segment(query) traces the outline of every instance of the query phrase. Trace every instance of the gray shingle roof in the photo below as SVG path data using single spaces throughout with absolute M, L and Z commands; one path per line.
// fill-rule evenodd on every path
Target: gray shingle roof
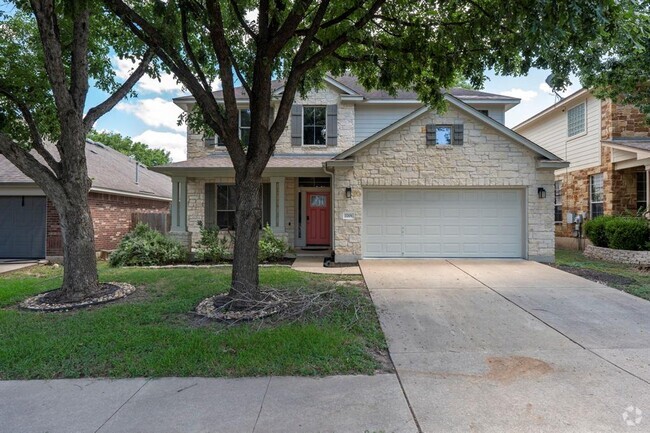
M 273 155 L 270 159 L 266 167 L 269 168 L 321 168 L 323 162 L 332 160 L 335 154 L 307 155 L 301 155 L 281 154 L 279 155 Z M 199 169 L 224 168 L 232 168 L 233 166 L 231 159 L 227 154 L 214 154 L 179 162 L 155 167 L 154 170 L 164 172 L 169 168 L 176 169 L 196 168 Z
M 617 138 L 605 141 L 605 143 L 610 143 L 615 145 L 624 146 L 635 149 L 646 151 L 650 151 L 650 138 Z
M 417 100 L 419 98 L 416 92 L 409 90 L 399 90 L 395 96 L 391 96 L 387 92 L 380 90 L 372 90 L 368 91 L 359 83 L 357 78 L 351 75 L 344 75 L 333 79 L 346 87 L 369 100 Z M 462 100 L 469 102 L 473 100 L 490 100 L 511 101 L 517 104 L 520 100 L 517 98 L 469 89 L 457 88 L 453 88 L 447 91 L 452 95 Z M 235 94 L 237 99 L 248 99 L 246 91 L 241 87 L 235 87 Z M 194 102 L 193 96 L 182 96 L 184 97 L 175 98 L 173 102 L 180 103 Z M 272 80 L 272 86 L 273 90 L 281 88 L 284 84 L 284 80 Z M 223 99 L 223 92 L 220 90 L 214 92 L 215 99 Z
M 108 190 L 117 194 L 122 193 L 150 196 L 154 199 L 171 199 L 171 193 L 172 187 L 170 178 L 165 175 L 152 171 L 141 165 L 138 169 L 138 183 L 135 182 L 136 165 L 135 160 L 107 146 L 88 140 L 86 144 L 86 156 L 89 176 L 93 181 L 92 190 Z M 0 155 L 0 186 L 18 183 L 35 183 L 25 175 L 2 155 Z M 48 144 L 47 149 L 58 159 L 58 153 L 54 145 Z M 42 161 L 40 157 L 36 157 Z

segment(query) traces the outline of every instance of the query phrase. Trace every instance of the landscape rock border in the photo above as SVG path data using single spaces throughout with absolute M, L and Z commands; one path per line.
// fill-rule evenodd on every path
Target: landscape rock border
M 589 244 L 584 251 L 584 255 L 590 258 L 623 264 L 627 264 L 643 266 L 650 266 L 650 251 L 644 251 L 622 250 L 594 246 Z
M 19 304 L 20 308 L 25 310 L 49 312 L 64 311 L 98 305 L 121 299 L 135 292 L 136 287 L 128 283 L 120 282 L 108 282 L 99 284 L 104 287 L 111 286 L 116 287 L 112 292 L 95 298 L 85 299 L 79 302 L 67 303 L 52 303 L 42 302 L 44 298 L 53 291 L 45 292 L 32 297 L 28 298 Z

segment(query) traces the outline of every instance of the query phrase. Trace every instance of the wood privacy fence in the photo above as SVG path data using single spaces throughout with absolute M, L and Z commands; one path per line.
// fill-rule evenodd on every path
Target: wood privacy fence
M 169 232 L 171 227 L 171 214 L 163 213 L 131 213 L 131 230 L 139 223 L 144 223 L 153 229 L 165 234 Z

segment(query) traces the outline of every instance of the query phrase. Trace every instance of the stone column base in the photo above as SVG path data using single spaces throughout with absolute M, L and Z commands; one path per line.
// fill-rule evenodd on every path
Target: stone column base
M 189 250 L 191 250 L 192 240 L 192 233 L 188 231 L 184 232 L 175 231 L 171 231 L 167 233 L 167 237 L 178 242 L 182 245 Z

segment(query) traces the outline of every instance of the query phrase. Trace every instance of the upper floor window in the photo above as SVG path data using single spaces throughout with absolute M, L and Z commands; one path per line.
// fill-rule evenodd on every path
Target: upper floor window
M 452 126 L 436 126 L 436 145 L 441 146 L 446 146 L 452 144 L 452 134 L 453 130 Z
M 603 174 L 601 173 L 589 177 L 590 193 L 590 216 L 592 219 L 604 214 L 604 195 Z
M 250 109 L 240 109 L 238 117 L 239 133 L 239 137 L 242 143 L 246 146 L 249 144 L 251 124 L 251 114 Z M 216 146 L 225 147 L 225 143 L 218 135 L 214 137 Z
M 480 110 L 476 110 L 480 113 L 486 116 L 489 116 L 489 110 L 483 109 L 478 109 Z
M 554 188 L 554 196 L 555 198 L 554 202 L 555 208 L 555 223 L 563 223 L 562 206 L 562 181 L 555 181 Z
M 586 132 L 586 104 L 583 102 L 567 111 L 567 118 L 568 138 Z
M 305 106 L 303 109 L 303 145 L 326 145 L 327 130 L 326 125 L 327 114 L 326 110 L 326 106 Z

